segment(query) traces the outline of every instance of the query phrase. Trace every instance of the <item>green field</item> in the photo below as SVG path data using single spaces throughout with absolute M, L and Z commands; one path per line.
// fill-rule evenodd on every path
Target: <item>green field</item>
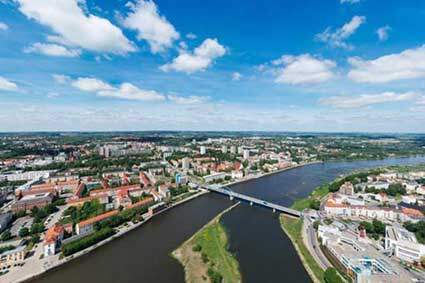
M 294 202 L 291 207 L 292 208 L 299 211 L 302 211 L 307 208 L 311 208 L 310 206 L 313 201 L 319 201 L 329 193 L 329 185 L 323 185 L 319 187 L 318 187 L 314 190 L 312 192 L 307 198 L 299 199 Z

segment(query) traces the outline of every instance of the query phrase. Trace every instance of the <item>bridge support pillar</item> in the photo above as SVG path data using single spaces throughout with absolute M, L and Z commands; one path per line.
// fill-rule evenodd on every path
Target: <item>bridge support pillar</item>
M 250 206 L 253 206 L 253 202 L 250 202 Z
M 230 200 L 233 200 L 235 198 L 232 196 L 230 196 Z
M 273 209 L 273 213 L 276 213 L 276 209 L 274 207 Z

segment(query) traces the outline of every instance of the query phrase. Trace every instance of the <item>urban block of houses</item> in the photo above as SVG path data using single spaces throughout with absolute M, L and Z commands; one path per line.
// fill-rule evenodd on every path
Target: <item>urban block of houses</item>
M 42 208 L 46 206 L 51 203 L 52 203 L 53 199 L 53 195 L 48 192 L 44 192 L 46 193 L 43 193 L 27 195 L 23 197 L 22 198 L 11 205 L 11 209 L 13 212 L 24 211 L 28 211 L 32 209 L 34 207 Z
M 362 217 L 370 219 L 377 219 L 383 221 L 409 221 L 416 222 L 420 220 L 424 219 L 423 214 L 419 211 L 415 209 L 407 208 L 401 208 L 401 209 L 390 207 L 373 206 L 365 205 L 351 205 L 347 202 L 348 198 L 341 198 L 336 194 L 332 194 L 327 200 L 324 206 L 324 210 L 327 216 L 348 217 Z
M 76 234 L 79 235 L 87 235 L 93 232 L 94 230 L 94 226 L 95 224 L 106 220 L 118 214 L 120 212 L 117 210 L 113 210 L 88 219 L 77 223 L 76 228 Z

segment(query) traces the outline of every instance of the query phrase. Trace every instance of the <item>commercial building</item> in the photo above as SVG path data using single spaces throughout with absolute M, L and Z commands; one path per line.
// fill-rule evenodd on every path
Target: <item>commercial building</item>
M 205 146 L 201 146 L 200 149 L 200 153 L 201 155 L 205 155 L 206 153 L 206 147 Z
M 182 159 L 182 169 L 187 170 L 190 168 L 190 162 L 189 158 L 186 157 Z
M 319 236 L 321 239 L 325 255 L 332 261 L 339 270 L 353 279 L 353 282 L 360 283 L 367 283 L 371 282 L 378 283 L 404 283 L 413 282 L 413 277 L 400 266 L 393 262 L 388 258 L 374 248 L 365 237 L 363 233 L 356 233 L 347 228 L 339 229 L 335 227 L 322 227 L 320 224 L 318 229 L 320 232 Z
M 0 179 L 4 178 L 5 180 L 10 181 L 27 181 L 35 179 L 46 178 L 48 178 L 53 171 L 54 173 L 54 170 L 45 170 L 41 171 L 30 171 L 24 172 L 18 171 L 10 173 L 7 173 L 0 175 Z
M 395 225 L 389 226 L 387 224 L 385 234 L 385 249 L 393 255 L 401 260 L 406 261 L 412 263 L 419 263 L 422 256 L 425 256 L 425 245 L 418 243 L 415 235 L 399 225 Z
M 220 173 L 216 173 L 208 175 L 203 177 L 206 183 L 218 180 L 224 180 L 224 179 L 226 175 L 224 172 L 218 172 Z
M 30 210 L 34 207 L 42 208 L 51 203 L 53 199 L 53 195 L 51 193 L 45 192 L 47 193 L 34 194 L 25 196 L 16 202 L 12 204 L 11 209 L 14 212 L 25 210 L 26 211 Z
M 107 220 L 107 219 L 118 214 L 118 210 L 113 210 L 94 217 L 88 219 L 80 222 L 76 225 L 76 233 L 79 235 L 86 235 L 92 233 L 94 230 L 94 224 Z

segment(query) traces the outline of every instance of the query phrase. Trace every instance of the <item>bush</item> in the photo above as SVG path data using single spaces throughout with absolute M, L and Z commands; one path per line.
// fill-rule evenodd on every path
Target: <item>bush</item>
M 207 254 L 206 254 L 202 252 L 201 255 L 201 256 L 203 263 L 205 263 L 209 262 L 209 258 L 208 258 Z
M 2 233 L 0 238 L 2 241 L 6 241 L 12 239 L 12 237 L 11 232 L 7 230 L 8 231 L 6 231 Z
M 62 253 L 66 256 L 68 256 L 82 250 L 95 244 L 115 234 L 115 232 L 112 228 L 108 227 L 106 227 L 90 235 L 62 246 Z
M 312 201 L 311 199 L 309 206 L 311 209 L 318 210 L 320 209 L 320 204 L 321 204 L 319 200 L 313 199 Z
M 220 283 L 224 280 L 223 279 L 222 275 L 210 267 L 211 268 L 208 268 L 207 274 L 210 279 L 211 283 Z
M 26 227 L 22 227 L 19 231 L 19 235 L 21 238 L 25 237 L 29 235 L 29 229 Z
M 340 277 L 337 273 L 336 269 L 334 268 L 327 268 L 324 274 L 324 281 L 327 283 L 343 283 L 342 279 Z
M 198 244 L 194 246 L 193 245 L 192 251 L 196 252 L 200 252 L 202 249 L 202 247 Z

